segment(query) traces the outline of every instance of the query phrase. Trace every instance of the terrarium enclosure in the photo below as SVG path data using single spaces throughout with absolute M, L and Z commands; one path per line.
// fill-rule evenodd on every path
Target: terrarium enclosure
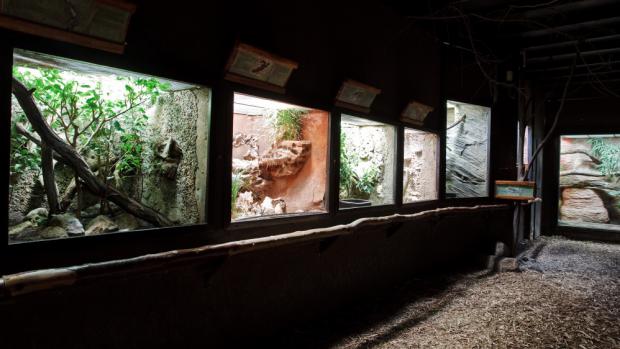
M 340 149 L 340 181 L 339 186 L 340 208 L 347 208 L 389 204 L 394 203 L 394 194 L 395 146 L 396 130 L 394 126 L 344 114 L 341 118 Z
M 318 213 L 325 212 L 328 146 L 329 142 L 329 114 L 324 111 L 306 108 L 270 100 L 236 93 L 234 98 L 232 161 L 231 214 L 232 220 L 238 220 L 277 215 Z
M 9 242 L 16 242 L 99 234 L 147 228 L 200 223 L 205 221 L 205 210 L 210 89 L 87 63 L 21 50 L 14 50 L 9 196 Z
M 560 141 L 560 157 L 559 180 L 560 187 L 559 208 L 559 218 L 560 224 L 593 228 L 618 230 L 620 223 L 620 135 L 575 135 L 573 136 L 561 136 Z
M 438 137 L 436 134 L 409 128 L 405 128 L 404 133 L 404 150 L 403 173 L 403 203 L 409 203 L 426 200 L 436 200 L 438 195 L 437 188 L 437 163 Z
M 448 101 L 446 107 L 447 114 L 446 135 L 446 197 L 451 198 L 482 197 L 488 196 L 488 185 L 487 181 L 488 169 L 488 140 L 491 109 L 487 107 L 452 101 Z

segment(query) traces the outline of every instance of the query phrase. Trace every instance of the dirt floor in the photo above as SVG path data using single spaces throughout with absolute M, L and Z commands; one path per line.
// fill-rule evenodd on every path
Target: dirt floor
M 528 250 L 520 261 L 520 271 L 499 273 L 480 271 L 420 278 L 403 285 L 391 294 L 354 307 L 307 327 L 296 328 L 286 336 L 271 341 L 272 346 L 295 348 L 620 348 L 620 245 L 574 241 L 553 237 L 542 239 Z

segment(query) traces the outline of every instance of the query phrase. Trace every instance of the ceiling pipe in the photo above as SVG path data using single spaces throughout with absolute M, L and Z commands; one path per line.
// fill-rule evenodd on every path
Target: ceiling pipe
M 527 64 L 546 63 L 564 60 L 571 59 L 575 57 L 578 53 L 567 53 L 569 54 L 551 55 L 544 57 L 527 58 Z M 609 49 L 603 49 L 599 50 L 583 51 L 579 53 L 583 57 L 597 55 L 620 53 L 620 48 L 613 48 Z
M 534 38 L 549 35 L 566 32 L 588 29 L 595 27 L 601 27 L 615 24 L 620 23 L 620 17 L 612 17 L 603 19 L 588 21 L 559 26 L 557 27 L 541 29 L 529 31 L 524 32 L 516 35 L 517 37 L 525 39 L 530 38 Z
M 554 6 L 546 7 L 538 9 L 531 10 L 520 13 L 517 15 L 527 18 L 537 18 L 559 14 L 565 14 L 569 12 L 590 9 L 597 7 L 612 5 L 617 5 L 619 1 L 615 0 L 583 0 L 563 4 Z
M 540 73 L 557 71 L 570 70 L 571 66 L 567 65 L 565 66 L 561 66 L 549 68 L 527 69 L 522 72 L 526 73 Z M 576 66 L 577 69 L 582 68 L 604 66 L 608 66 L 612 67 L 614 65 L 620 65 L 620 60 L 612 60 L 614 61 L 598 62 L 594 63 L 582 64 Z
M 545 50 L 556 49 L 560 48 L 571 47 L 582 44 L 590 44 L 603 42 L 616 40 L 620 40 L 620 34 L 614 34 L 616 35 L 611 35 L 595 37 L 582 40 L 574 40 L 556 43 L 532 46 L 524 48 L 523 50 L 529 52 L 533 52 Z

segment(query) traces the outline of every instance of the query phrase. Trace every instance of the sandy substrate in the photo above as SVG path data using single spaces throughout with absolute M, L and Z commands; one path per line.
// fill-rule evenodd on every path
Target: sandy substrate
M 435 276 L 413 280 L 386 296 L 355 306 L 312 325 L 291 330 L 288 335 L 270 341 L 273 346 L 302 348 L 620 348 L 620 245 L 572 241 L 559 238 L 543 238 L 527 252 L 520 264 L 521 272 L 494 273 L 486 271 L 469 272 L 464 274 Z

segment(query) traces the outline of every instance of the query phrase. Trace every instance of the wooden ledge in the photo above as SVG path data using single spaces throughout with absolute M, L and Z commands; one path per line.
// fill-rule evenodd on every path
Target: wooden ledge
M 464 207 L 448 207 L 424 211 L 413 214 L 396 214 L 388 216 L 361 218 L 348 224 L 293 232 L 284 234 L 204 246 L 188 249 L 174 250 L 160 253 L 150 254 L 132 258 L 60 268 L 31 271 L 4 276 L 0 280 L 0 299 L 15 297 L 40 291 L 47 290 L 118 276 L 138 275 L 147 272 L 190 264 L 208 259 L 226 257 L 285 245 L 302 243 L 312 241 L 319 241 L 328 238 L 352 234 L 359 229 L 388 224 L 403 223 L 454 214 L 505 209 L 510 206 L 506 204 L 495 204 Z

